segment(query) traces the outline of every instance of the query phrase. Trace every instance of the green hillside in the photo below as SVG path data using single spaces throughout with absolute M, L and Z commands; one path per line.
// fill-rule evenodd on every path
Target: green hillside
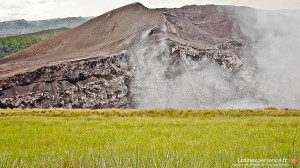
M 67 28 L 61 28 L 57 29 L 54 29 L 46 30 L 34 33 L 28 34 L 20 35 L 5 37 L 0 38 L 0 58 L 17 52 L 23 49 L 33 45 L 39 42 L 47 39 L 62 33 L 67 30 L 69 29 Z

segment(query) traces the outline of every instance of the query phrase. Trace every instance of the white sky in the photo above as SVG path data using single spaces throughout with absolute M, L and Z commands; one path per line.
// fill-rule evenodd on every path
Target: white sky
M 102 0 L 0 0 L 0 21 L 14 20 L 19 19 L 33 20 L 37 20 L 55 18 L 60 18 L 78 16 L 98 16 L 106 12 L 119 7 L 138 1 L 130 0 L 112 0 L 108 1 Z M 255 7 L 255 8 L 271 10 L 286 9 L 300 9 L 300 0 L 139 0 L 139 2 L 150 8 L 173 7 L 180 7 L 186 5 L 198 4 L 196 5 L 212 4 L 246 6 Z

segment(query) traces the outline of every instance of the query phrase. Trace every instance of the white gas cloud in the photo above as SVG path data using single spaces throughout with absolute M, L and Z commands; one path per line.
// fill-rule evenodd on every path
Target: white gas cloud
M 55 18 L 59 18 L 77 16 L 97 16 L 102 14 L 113 9 L 132 3 L 137 2 L 134 0 L 110 1 L 100 0 L 56 0 L 13 0 L 9 1 L 5 0 L 0 0 L 0 21 L 14 20 L 19 19 L 33 20 L 37 20 Z M 211 4 L 227 5 L 248 6 L 263 9 L 275 10 L 282 9 L 300 9 L 300 0 L 287 0 L 283 1 L 273 0 L 167 0 L 163 1 L 159 0 L 140 0 L 139 2 L 150 8 L 175 7 L 180 7 L 186 5 L 190 5 L 194 4 L 198 5 Z

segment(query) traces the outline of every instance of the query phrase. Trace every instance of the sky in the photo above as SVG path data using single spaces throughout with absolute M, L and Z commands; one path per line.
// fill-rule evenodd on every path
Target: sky
M 0 21 L 4 21 L 21 19 L 30 20 L 39 20 L 55 18 L 73 17 L 80 16 L 98 16 L 104 13 L 119 7 L 132 3 L 137 2 L 137 0 L 112 0 L 108 1 L 102 0 L 0 0 Z M 246 6 L 252 7 L 260 9 L 272 10 L 287 9 L 300 9 L 300 0 L 139 0 L 139 2 L 150 8 L 175 7 L 180 7 L 186 5 L 190 5 L 194 4 L 198 5 L 211 4 L 227 5 Z

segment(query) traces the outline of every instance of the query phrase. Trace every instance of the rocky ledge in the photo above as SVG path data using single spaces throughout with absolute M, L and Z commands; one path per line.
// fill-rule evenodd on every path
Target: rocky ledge
M 1 80 L 0 85 L 0 108 L 48 108 L 52 107 L 77 108 L 100 108 L 123 107 L 129 107 L 129 102 L 127 98 L 128 90 L 128 84 L 127 79 L 131 76 L 131 71 L 128 63 L 129 55 L 127 51 L 104 57 L 106 58 L 100 57 L 89 58 L 61 63 L 40 68 L 34 71 L 21 74 Z
M 129 53 L 129 51 L 124 51 L 104 57 L 94 57 L 54 64 L 37 69 L 34 71 L 21 74 L 1 80 L 0 85 L 0 108 L 49 108 L 53 107 L 58 108 L 131 108 L 135 108 L 143 99 L 138 92 L 141 92 L 152 83 L 147 80 L 137 79 L 135 76 L 138 71 L 136 67 L 140 68 L 146 68 L 139 65 L 135 65 L 132 61 L 134 53 Z M 190 46 L 168 41 L 164 54 L 156 57 L 166 57 L 167 63 L 163 65 L 161 59 L 157 59 L 151 64 L 160 64 L 157 66 L 165 66 L 164 71 L 158 71 L 154 66 L 150 73 L 157 73 L 156 80 L 168 80 L 176 78 L 188 71 L 201 71 L 202 62 L 207 61 L 214 62 L 223 68 L 229 71 L 237 71 L 244 64 L 239 58 L 238 53 L 242 44 L 237 42 L 226 42 L 218 45 L 213 49 L 200 49 Z M 145 60 L 147 55 L 139 55 L 140 59 Z M 142 64 L 146 65 L 149 63 L 145 62 Z

